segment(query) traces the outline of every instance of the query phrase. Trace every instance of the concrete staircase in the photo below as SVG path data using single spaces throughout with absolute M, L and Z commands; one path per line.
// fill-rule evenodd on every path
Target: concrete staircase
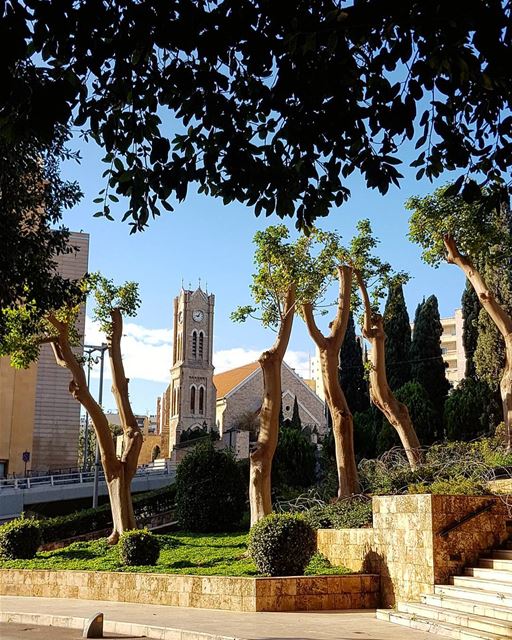
M 433 594 L 423 595 L 420 603 L 397 603 L 395 610 L 377 610 L 377 618 L 412 628 L 462 640 L 501 640 L 512 637 L 512 541 L 508 541 L 499 549 L 493 550 L 480 559 L 477 567 L 466 568 L 464 575 L 452 577 L 450 585 L 435 585 Z

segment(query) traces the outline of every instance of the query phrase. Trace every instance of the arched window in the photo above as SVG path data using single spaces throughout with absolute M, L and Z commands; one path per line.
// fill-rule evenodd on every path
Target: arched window
M 192 333 L 192 356 L 195 360 L 197 357 L 198 339 L 197 332 L 195 329 Z
M 199 355 L 199 359 L 203 360 L 204 354 L 204 335 L 203 331 L 200 331 L 199 336 L 199 350 L 198 348 Z
M 192 414 L 196 413 L 195 412 L 196 396 L 196 389 L 195 385 L 191 385 L 190 398 L 190 409 Z
M 204 414 L 205 392 L 205 388 L 201 385 L 199 388 L 199 414 L 202 415 Z

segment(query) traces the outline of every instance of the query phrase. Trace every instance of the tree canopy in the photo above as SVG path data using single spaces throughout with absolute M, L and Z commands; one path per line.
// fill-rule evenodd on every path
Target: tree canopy
M 500 0 L 423 0 L 339 2 L 332 0 L 236 0 L 197 1 L 67 0 L 51 3 L 46 0 L 5 1 L 0 26 L 5 53 L 1 60 L 0 136 L 13 139 L 21 131 L 35 132 L 38 137 L 49 134 L 56 123 L 75 125 L 105 149 L 106 183 L 99 214 L 111 217 L 110 206 L 121 195 L 130 199 L 125 215 L 134 230 L 144 228 L 161 207 L 172 209 L 171 201 L 185 199 L 190 185 L 229 202 L 237 200 L 261 213 L 295 217 L 299 225 L 308 225 L 348 199 L 347 177 L 354 172 L 362 174 L 367 186 L 384 193 L 401 179 L 402 145 L 408 139 L 417 148 L 412 163 L 418 177 L 436 178 L 446 170 L 460 170 L 463 174 L 455 186 L 469 202 L 482 195 L 478 181 L 484 174 L 488 185 L 504 186 L 512 164 L 510 103 L 512 35 L 511 5 Z M 487 195 L 495 203 L 501 192 L 492 189 Z

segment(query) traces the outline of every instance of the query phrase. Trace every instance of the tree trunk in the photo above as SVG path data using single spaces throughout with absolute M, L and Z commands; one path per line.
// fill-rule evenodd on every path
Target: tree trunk
M 339 365 L 339 354 L 345 335 L 350 309 L 350 301 L 352 277 L 352 270 L 349 266 L 338 267 L 339 292 L 336 316 L 330 326 L 330 336 L 324 336 L 317 327 L 314 317 L 312 303 L 303 304 L 302 313 L 311 337 L 319 350 L 322 376 L 326 401 L 332 418 L 332 427 L 335 445 L 335 450 L 338 481 L 338 497 L 345 497 L 359 492 L 359 485 L 357 468 L 355 458 L 353 434 L 353 418 L 339 381 L 338 369 Z
M 102 465 L 109 493 L 113 523 L 113 530 L 108 539 L 110 544 L 115 544 L 122 532 L 136 527 L 131 498 L 130 486 L 137 467 L 138 456 L 142 445 L 142 436 L 134 418 L 135 429 L 125 429 L 125 450 L 120 461 L 117 457 L 108 421 L 103 410 L 89 391 L 84 370 L 72 349 L 69 338 L 69 326 L 64 322 L 57 320 L 54 316 L 50 316 L 49 321 L 58 330 L 58 335 L 52 343 L 53 349 L 57 364 L 68 369 L 73 377 L 68 388 L 72 395 L 88 412 L 95 431 L 99 447 Z M 116 363 L 120 357 L 119 339 L 122 334 L 122 322 L 114 338 L 117 344 L 114 348 Z M 121 360 L 121 375 L 125 375 Z M 117 377 L 113 366 L 113 378 Z M 127 397 L 127 380 L 126 382 L 126 399 Z
M 291 287 L 287 293 L 277 339 L 272 348 L 264 352 L 259 360 L 263 375 L 263 400 L 260 412 L 260 426 L 256 446 L 250 457 L 250 472 L 249 495 L 251 518 L 251 526 L 267 515 L 272 512 L 271 487 L 271 477 L 272 461 L 277 445 L 282 392 L 281 385 L 281 369 L 284 356 L 289 341 L 295 310 L 295 288 Z
M 512 318 L 498 302 L 482 277 L 468 257 L 461 254 L 453 237 L 448 235 L 443 239 L 447 252 L 447 261 L 458 266 L 465 274 L 478 296 L 480 302 L 491 318 L 504 339 L 506 359 L 500 385 L 500 390 L 503 408 L 503 413 L 506 432 L 506 442 L 507 450 L 512 450 Z
M 415 469 L 422 460 L 421 446 L 413 426 L 407 406 L 398 400 L 390 389 L 387 379 L 385 359 L 385 340 L 386 336 L 383 327 L 383 319 L 381 315 L 372 311 L 367 289 L 360 273 L 356 271 L 356 276 L 363 300 L 364 310 L 363 335 L 372 345 L 370 356 L 371 368 L 369 377 L 370 385 L 370 396 L 372 401 L 384 415 L 397 432 L 407 457 L 411 469 Z

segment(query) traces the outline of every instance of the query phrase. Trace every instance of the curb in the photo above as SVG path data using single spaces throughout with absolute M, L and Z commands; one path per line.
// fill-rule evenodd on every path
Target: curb
M 161 640 L 242 640 L 244 639 L 231 636 L 224 636 L 202 632 L 151 625 L 109 620 L 104 620 L 104 632 L 109 633 L 114 633 L 127 636 L 155 638 Z M 83 629 L 88 618 L 43 614 L 0 611 L 0 622 L 22 624 L 30 624 L 42 626 L 52 626 L 77 629 Z

